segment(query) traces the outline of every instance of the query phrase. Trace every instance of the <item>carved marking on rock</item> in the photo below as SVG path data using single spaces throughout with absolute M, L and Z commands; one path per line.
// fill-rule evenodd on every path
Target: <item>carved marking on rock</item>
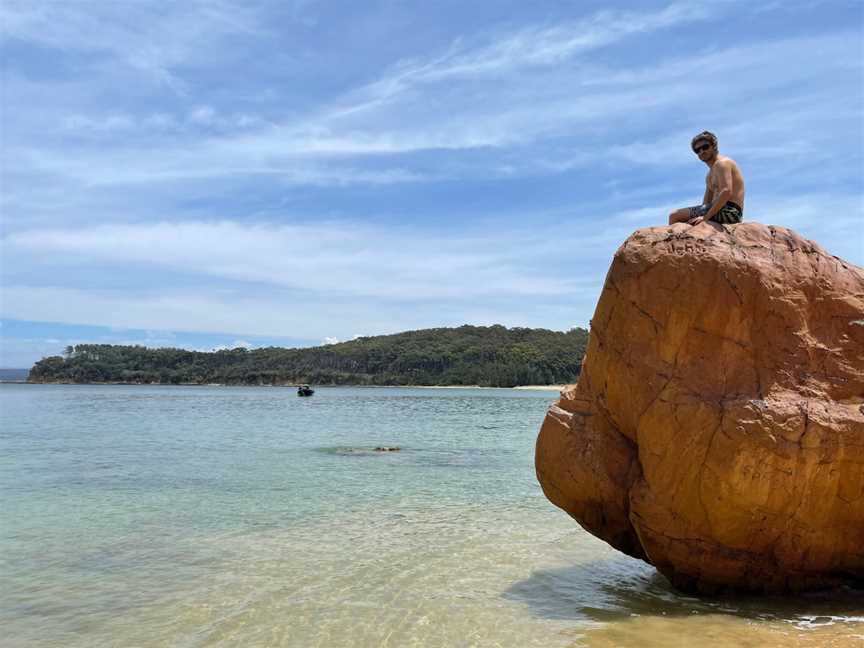
M 667 251 L 678 256 L 685 256 L 691 254 L 696 254 L 700 255 L 707 252 L 707 247 L 702 241 L 694 240 L 674 240 L 672 241 L 668 241 L 666 247 Z

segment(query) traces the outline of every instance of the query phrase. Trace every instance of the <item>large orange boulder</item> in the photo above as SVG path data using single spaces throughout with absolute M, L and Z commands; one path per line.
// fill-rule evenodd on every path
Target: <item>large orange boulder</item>
M 593 318 L 586 356 L 578 384 L 565 389 L 547 414 L 537 439 L 535 465 L 545 495 L 592 533 L 625 553 L 653 564 L 679 589 L 709 593 L 725 588 L 761 591 L 797 591 L 864 579 L 864 270 L 833 256 L 789 229 L 747 223 L 724 227 L 707 224 L 648 228 L 635 232 L 616 252 Z

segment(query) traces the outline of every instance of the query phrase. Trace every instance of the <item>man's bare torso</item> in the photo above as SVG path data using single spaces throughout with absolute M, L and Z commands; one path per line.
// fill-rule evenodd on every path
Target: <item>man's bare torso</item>
M 743 211 L 745 195 L 745 187 L 742 173 L 736 162 L 729 157 L 718 155 L 716 162 L 712 165 L 706 178 L 706 191 L 703 203 L 709 205 L 713 202 L 714 196 L 719 190 L 719 182 L 721 165 L 728 166 L 731 170 L 732 178 L 731 197 L 728 199 L 740 206 Z

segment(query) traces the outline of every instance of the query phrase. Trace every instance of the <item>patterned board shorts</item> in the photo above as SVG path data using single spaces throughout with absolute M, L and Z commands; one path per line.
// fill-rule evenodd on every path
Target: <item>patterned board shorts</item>
M 743 218 L 743 211 L 741 207 L 734 202 L 728 201 L 712 218 L 712 220 L 721 224 L 731 224 L 740 223 Z M 698 217 L 703 217 L 708 212 L 710 205 L 703 204 L 695 207 L 690 207 L 690 219 Z

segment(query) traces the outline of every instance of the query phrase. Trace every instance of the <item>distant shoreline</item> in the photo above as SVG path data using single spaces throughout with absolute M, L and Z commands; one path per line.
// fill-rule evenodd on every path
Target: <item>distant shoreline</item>
M 76 385 L 93 386 L 102 385 L 125 386 L 161 386 L 184 387 L 256 387 L 285 388 L 296 389 L 300 384 L 264 384 L 260 385 L 252 384 L 194 383 L 180 383 L 176 384 L 164 383 L 103 382 L 32 382 L 24 380 L 0 380 L 0 384 L 60 385 Z M 368 388 L 438 389 L 505 389 L 547 391 L 562 391 L 567 385 L 523 385 L 511 387 L 495 387 L 475 385 L 380 385 L 358 384 L 343 384 L 329 385 L 313 385 L 316 389 L 320 388 L 343 387 Z
M 420 385 L 380 385 L 380 387 L 395 387 L 408 388 L 431 389 L 502 389 L 559 391 L 564 389 L 567 385 L 559 385 L 522 385 L 511 387 L 491 387 L 475 385 L 434 385 L 430 386 Z M 374 387 L 379 385 L 336 385 L 339 386 L 367 386 Z
M 315 347 L 290 349 L 273 347 L 251 349 L 239 348 L 205 352 L 174 348 L 153 348 L 131 345 L 79 344 L 66 348 L 63 356 L 50 356 L 35 362 L 27 377 L 30 381 L 72 383 L 212 384 L 253 385 L 260 384 L 295 385 L 301 381 L 320 385 L 466 387 L 477 385 L 556 389 L 558 384 L 574 382 L 581 370 L 588 334 L 585 329 L 573 328 L 566 332 L 516 327 L 511 329 L 499 325 L 483 327 L 465 325 L 454 328 L 427 329 L 360 338 L 351 341 Z M 0 374 L 2 378 L 21 379 L 25 376 Z

